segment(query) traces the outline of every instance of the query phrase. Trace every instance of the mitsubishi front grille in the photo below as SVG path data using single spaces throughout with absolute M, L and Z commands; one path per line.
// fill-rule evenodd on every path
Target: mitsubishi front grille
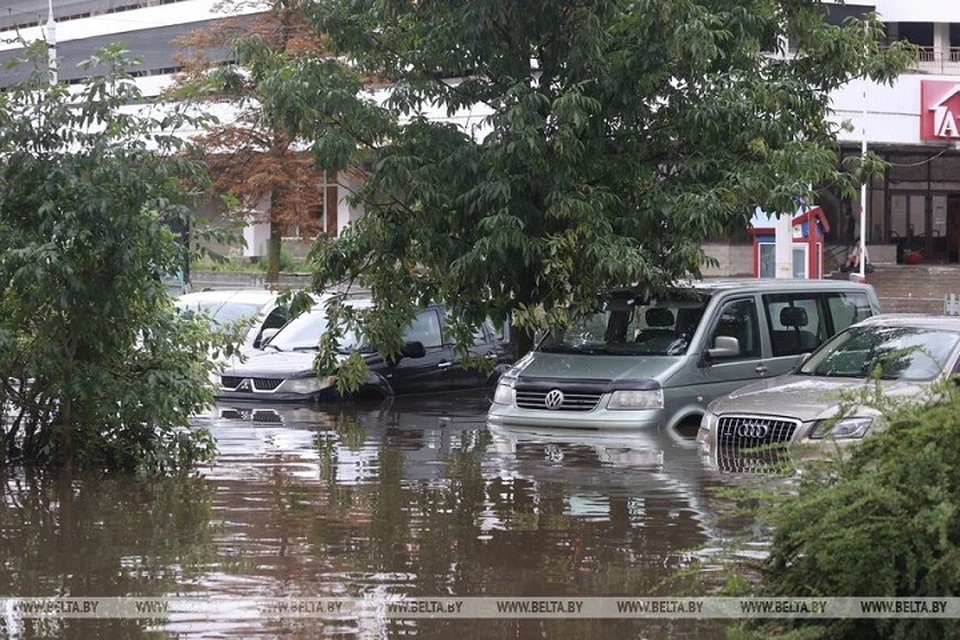
M 236 376 L 221 376 L 221 384 L 222 388 L 233 391 L 250 392 L 270 392 L 276 389 L 283 381 L 283 379 L 267 378 L 248 378 Z

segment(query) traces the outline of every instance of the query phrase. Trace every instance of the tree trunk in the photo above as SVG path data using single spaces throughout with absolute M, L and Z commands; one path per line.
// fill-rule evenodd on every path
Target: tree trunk
M 268 247 L 268 261 L 266 277 L 267 284 L 276 286 L 279 282 L 280 264 L 280 257 L 282 245 L 282 225 L 271 216 L 270 225 L 270 237 Z
M 518 360 L 533 348 L 533 335 L 527 330 L 513 327 L 511 331 L 511 346 L 514 358 Z
M 513 355 L 516 359 L 520 359 L 534 347 L 534 333 L 530 329 L 518 327 L 511 325 L 510 336 L 510 342 Z M 524 273 L 519 277 L 518 285 L 517 298 L 525 306 L 529 306 L 533 298 L 533 293 L 535 284 L 532 276 L 528 273 Z

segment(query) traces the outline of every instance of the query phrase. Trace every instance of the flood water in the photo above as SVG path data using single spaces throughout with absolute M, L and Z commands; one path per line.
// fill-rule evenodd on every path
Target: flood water
M 525 597 L 670 596 L 686 588 L 675 575 L 721 535 L 712 516 L 712 482 L 692 442 L 666 433 L 609 435 L 556 431 L 510 433 L 486 427 L 487 399 L 481 394 L 414 398 L 324 409 L 258 405 L 222 405 L 196 421 L 209 427 L 218 441 L 219 458 L 197 478 L 140 483 L 129 478 L 81 479 L 68 485 L 20 474 L 6 478 L 0 521 L 0 594 L 9 597 L 57 596 L 269 597 L 472 596 Z M 210 637 L 515 638 L 589 637 L 630 638 L 723 638 L 725 621 L 663 620 L 490 619 L 235 619 L 226 611 L 214 617 L 183 616 L 157 620 L 22 620 L 7 615 L 0 620 L 0 633 L 11 637 L 118 638 Z

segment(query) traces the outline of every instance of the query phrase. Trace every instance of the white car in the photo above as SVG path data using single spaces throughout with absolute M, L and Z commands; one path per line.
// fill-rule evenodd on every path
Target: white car
M 279 293 L 274 291 L 251 289 L 239 290 L 210 290 L 188 293 L 178 296 L 174 302 L 179 311 L 190 311 L 208 314 L 216 324 L 224 325 L 250 319 L 252 324 L 240 348 L 241 353 L 248 353 L 262 347 L 266 337 L 267 339 L 289 319 L 287 309 L 278 303 Z

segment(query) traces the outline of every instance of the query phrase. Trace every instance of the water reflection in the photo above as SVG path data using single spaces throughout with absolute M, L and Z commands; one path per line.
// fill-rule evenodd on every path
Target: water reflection
M 128 479 L 86 477 L 72 481 L 23 472 L 6 474 L 0 481 L 4 504 L 0 512 L 0 554 L 5 559 L 0 567 L 0 595 L 29 597 L 52 596 L 162 596 L 188 587 L 215 559 L 211 504 L 212 486 L 201 478 L 173 479 L 144 483 Z M 0 619 L 0 632 L 6 637 L 141 637 L 146 629 L 142 620 L 19 620 L 8 615 Z
M 8 595 L 62 594 L 66 575 L 72 576 L 70 595 L 170 595 L 267 597 L 502 596 L 669 596 L 677 585 L 664 581 L 694 558 L 690 551 L 712 538 L 700 461 L 694 444 L 663 434 L 616 435 L 564 432 L 517 432 L 486 428 L 487 399 L 482 395 L 457 395 L 321 408 L 257 405 L 222 405 L 198 421 L 210 427 L 219 442 L 219 457 L 196 484 L 148 490 L 117 480 L 81 485 L 69 503 L 89 521 L 81 526 L 76 517 L 49 526 L 49 535 L 36 536 L 33 511 L 12 504 L 5 513 L 21 524 L 3 528 L 6 550 L 26 549 L 20 570 L 4 573 Z M 96 636 L 132 637 L 151 633 L 232 636 L 325 635 L 508 638 L 609 635 L 613 637 L 721 637 L 722 623 L 660 620 L 484 620 L 480 621 L 352 619 L 231 619 L 227 612 L 215 621 L 180 617 L 156 622 L 82 628 Z M 63 539 L 84 539 L 92 551 L 80 561 L 76 544 L 64 546 Z M 36 495 L 50 490 L 40 483 Z

